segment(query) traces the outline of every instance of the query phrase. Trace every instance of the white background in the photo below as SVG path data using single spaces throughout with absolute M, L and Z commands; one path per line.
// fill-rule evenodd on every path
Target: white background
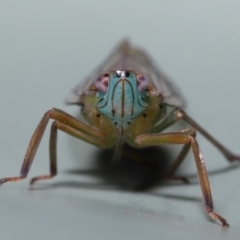
M 77 107 L 64 106 L 64 99 L 70 90 L 105 58 L 114 45 L 124 38 L 128 38 L 137 45 L 146 48 L 160 66 L 177 84 L 176 89 L 183 93 L 188 102 L 188 113 L 203 126 L 235 152 L 240 154 L 240 115 L 239 111 L 240 69 L 240 1 L 175 1 L 111 1 L 107 0 L 99 1 L 50 0 L 46 1 L 9 0 L 0 2 L 0 111 L 1 115 L 0 134 L 0 177 L 6 177 L 18 174 L 30 137 L 44 112 L 55 106 L 75 115 L 78 111 Z M 234 240 L 240 233 L 240 202 L 240 168 L 228 169 L 229 164 L 225 160 L 209 143 L 198 134 L 198 138 L 210 173 L 210 179 L 216 211 L 227 219 L 231 226 L 227 231 L 207 218 L 201 202 L 201 193 L 195 177 L 195 168 L 191 154 L 180 170 L 191 177 L 193 184 L 187 186 L 182 184 L 164 185 L 145 192 L 120 191 L 112 182 L 107 182 L 103 175 L 97 174 L 98 168 L 88 174 L 71 174 L 76 169 L 90 169 L 96 154 L 96 148 L 80 141 L 75 140 L 63 133 L 59 133 L 58 144 L 58 158 L 59 174 L 54 180 L 38 183 L 30 190 L 28 182 L 32 176 L 48 172 L 48 143 L 49 129 L 47 129 L 27 180 L 17 183 L 7 183 L 0 188 L 0 236 L 4 239 L 166 239 L 195 239 L 218 239 L 222 236 Z

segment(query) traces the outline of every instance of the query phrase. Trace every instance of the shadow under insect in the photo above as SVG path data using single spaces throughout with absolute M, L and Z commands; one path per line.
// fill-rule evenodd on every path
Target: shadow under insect
M 84 175 L 91 176 L 99 178 L 101 185 L 96 186 L 96 188 L 101 186 L 103 187 L 112 187 L 116 189 L 127 190 L 133 190 L 138 191 L 150 189 L 163 181 L 164 175 L 170 164 L 169 160 L 170 156 L 166 149 L 158 147 L 154 147 L 142 149 L 136 149 L 132 148 L 128 145 L 124 145 L 123 152 L 117 164 L 112 162 L 113 150 L 97 150 L 95 154 L 93 154 L 92 166 L 91 169 L 76 169 L 67 171 L 67 173 L 78 175 Z M 58 185 L 62 185 L 59 182 Z M 78 185 L 81 187 L 81 184 Z
M 162 185 L 173 186 L 171 185 L 187 184 L 180 180 L 170 180 L 166 179 L 166 173 L 174 161 L 175 150 L 169 152 L 169 148 L 163 147 L 152 147 L 141 149 L 135 149 L 126 144 L 123 146 L 123 153 L 117 163 L 113 163 L 112 159 L 114 152 L 113 150 L 106 150 L 98 149 L 92 154 L 91 167 L 83 168 L 80 165 L 82 159 L 76 159 L 78 158 L 83 158 L 76 155 L 75 154 L 76 160 L 79 164 L 79 168 L 77 165 L 74 169 L 66 170 L 65 172 L 71 175 L 92 177 L 99 180 L 98 183 L 86 182 L 87 181 L 82 182 L 77 180 L 71 181 L 58 181 L 52 184 L 53 187 L 75 187 L 91 189 L 116 189 L 126 191 L 144 191 Z M 190 174 L 186 174 L 185 169 L 178 168 L 177 174 L 190 180 L 191 184 L 198 184 L 197 174 L 194 172 Z M 231 170 L 237 166 L 230 165 L 224 168 L 209 171 L 210 175 L 220 174 Z M 191 161 L 191 158 L 186 158 L 185 161 Z

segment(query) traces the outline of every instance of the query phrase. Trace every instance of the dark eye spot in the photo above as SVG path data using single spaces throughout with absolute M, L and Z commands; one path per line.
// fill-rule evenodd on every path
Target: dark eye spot
M 145 119 L 147 116 L 147 114 L 145 113 L 142 115 Z
M 128 77 L 130 76 L 130 71 L 125 71 L 125 76 Z

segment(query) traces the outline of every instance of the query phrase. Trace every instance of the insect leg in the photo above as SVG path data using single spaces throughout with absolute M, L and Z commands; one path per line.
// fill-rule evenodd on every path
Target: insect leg
M 194 157 L 198 175 L 200 185 L 202 193 L 204 205 L 206 210 L 210 217 L 221 222 L 223 226 L 229 226 L 225 219 L 213 211 L 213 203 L 210 186 L 207 172 L 205 163 L 201 152 L 198 145 L 197 141 L 193 135 L 192 137 L 192 130 L 182 130 L 184 131 L 170 133 L 144 134 L 140 135 L 135 139 L 135 143 L 141 146 L 156 146 L 160 144 L 190 144 L 191 146 Z
M 190 149 L 191 145 L 191 143 L 186 143 L 183 147 L 182 149 L 173 163 L 170 167 L 166 172 L 165 175 L 165 179 L 170 180 L 180 180 L 184 182 L 185 183 L 189 183 L 188 179 L 187 178 L 182 176 L 178 176 L 174 175 L 176 171 L 183 161 L 188 153 Z M 180 132 L 184 132 L 195 138 L 196 137 L 196 133 L 194 129 L 185 129 L 187 130 L 183 130 Z
M 175 160 L 174 161 L 172 165 L 171 165 L 169 169 L 165 174 L 165 179 L 170 180 L 180 180 L 186 183 L 189 183 L 188 179 L 186 177 L 180 176 L 175 176 L 174 174 L 185 158 L 190 149 L 191 145 L 190 143 L 186 144 L 185 144 Z M 176 118 L 176 112 L 174 108 L 165 118 L 165 119 L 155 126 L 154 130 L 152 131 L 157 132 L 161 132 L 175 123 L 181 119 Z M 196 131 L 193 129 L 190 130 L 190 132 L 187 128 L 186 132 L 189 132 L 190 135 L 194 137 L 196 137 Z
M 42 179 L 49 179 L 57 175 L 57 155 L 56 151 L 57 145 L 57 132 L 56 121 L 54 121 L 51 126 L 50 135 L 49 146 L 49 150 L 50 168 L 50 174 L 43 175 L 32 178 L 30 182 L 31 185 L 35 182 Z
M 171 112 L 170 112 L 164 120 L 154 127 L 154 132 L 160 132 L 180 120 L 183 120 L 189 124 L 198 131 L 216 147 L 226 158 L 229 162 L 240 161 L 240 156 L 238 156 L 234 154 L 230 151 L 222 144 L 215 138 L 210 134 L 196 122 L 185 113 L 182 109 L 176 108 Z
M 12 182 L 21 180 L 26 178 L 41 140 L 49 120 L 50 119 L 55 120 L 52 125 L 51 129 L 50 138 L 50 175 L 45 175 L 37 177 L 32 179 L 31 184 L 40 179 L 45 179 L 53 177 L 57 172 L 56 154 L 57 132 L 57 128 L 69 134 L 85 141 L 94 145 L 101 147 L 107 147 L 107 144 L 105 140 L 105 135 L 99 130 L 91 126 L 79 121 L 75 118 L 61 110 L 54 108 L 45 113 L 37 127 L 31 139 L 27 150 L 24 159 L 21 169 L 20 176 L 4 178 L 0 180 L 0 184 L 10 181 Z
M 198 131 L 215 146 L 227 159 L 227 160 L 231 162 L 240 160 L 240 156 L 235 155 L 231 152 L 215 138 L 204 129 L 196 122 L 191 118 L 181 109 L 176 109 L 175 112 L 176 118 L 179 119 L 183 119 Z

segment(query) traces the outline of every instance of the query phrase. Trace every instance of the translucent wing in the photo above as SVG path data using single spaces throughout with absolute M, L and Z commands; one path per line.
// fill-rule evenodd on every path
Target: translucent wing
M 69 104 L 79 104 L 81 100 L 81 95 L 90 88 L 90 87 L 101 74 L 106 73 L 113 70 L 134 70 L 135 72 L 143 74 L 148 80 L 151 86 L 161 93 L 164 97 L 164 102 L 165 102 L 171 105 L 182 107 L 185 105 L 185 101 L 179 92 L 175 84 L 173 85 L 171 80 L 162 73 L 156 66 L 152 59 L 142 50 L 131 46 L 127 40 L 122 41 L 104 62 L 91 74 L 74 89 L 67 98 L 66 101 Z

